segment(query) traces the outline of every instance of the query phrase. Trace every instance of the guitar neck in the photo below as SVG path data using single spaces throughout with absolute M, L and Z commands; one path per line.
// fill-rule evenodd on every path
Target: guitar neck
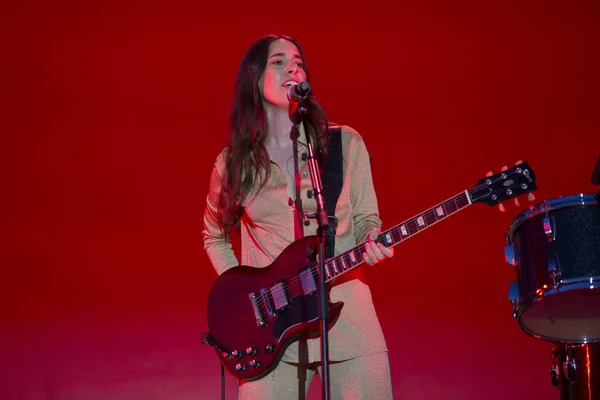
M 392 247 L 401 242 L 412 237 L 431 226 L 444 219 L 452 215 L 472 204 L 469 192 L 465 190 L 445 201 L 436 205 L 417 215 L 381 233 L 376 241 L 387 247 Z M 363 259 L 362 255 L 365 251 L 365 243 L 361 244 L 351 249 L 325 261 L 325 265 L 326 281 L 329 282 L 347 272 L 357 267 L 363 263 Z

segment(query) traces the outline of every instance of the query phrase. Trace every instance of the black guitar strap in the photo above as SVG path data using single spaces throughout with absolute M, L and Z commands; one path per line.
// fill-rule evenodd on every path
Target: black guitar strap
M 328 130 L 329 138 L 329 146 L 327 158 L 323 169 L 321 175 L 325 205 L 328 213 L 329 224 L 329 228 L 325 235 L 325 257 L 330 258 L 334 256 L 335 240 L 335 235 L 338 221 L 335 215 L 336 206 L 342 189 L 343 181 L 343 162 L 342 149 L 341 126 L 337 125 L 330 125 Z

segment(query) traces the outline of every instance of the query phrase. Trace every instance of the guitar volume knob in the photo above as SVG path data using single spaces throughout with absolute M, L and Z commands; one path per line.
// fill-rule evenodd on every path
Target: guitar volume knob
M 254 359 L 249 362 L 249 365 L 254 368 L 258 368 L 260 366 L 260 362 Z
M 252 356 L 257 354 L 257 349 L 253 347 L 248 347 L 245 352 L 246 352 L 246 355 Z
M 242 352 L 241 352 L 237 350 L 233 350 L 231 353 L 231 357 L 234 358 L 241 358 L 242 356 Z
M 265 348 L 265 352 L 269 354 L 273 352 L 274 352 L 275 348 L 273 344 L 273 343 L 270 342 L 266 344 Z
M 245 364 L 241 363 L 237 363 L 235 367 L 236 371 L 240 372 L 245 371 L 246 371 L 247 368 Z

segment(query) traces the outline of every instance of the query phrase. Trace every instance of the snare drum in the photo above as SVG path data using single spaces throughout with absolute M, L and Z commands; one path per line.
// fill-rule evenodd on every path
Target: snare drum
M 513 306 L 513 314 L 525 332 L 537 338 L 560 343 L 587 343 L 600 341 L 600 207 L 594 195 L 581 194 L 544 201 L 530 208 L 515 218 L 507 235 L 505 254 L 508 263 L 514 267 L 517 279 L 510 285 L 509 298 Z

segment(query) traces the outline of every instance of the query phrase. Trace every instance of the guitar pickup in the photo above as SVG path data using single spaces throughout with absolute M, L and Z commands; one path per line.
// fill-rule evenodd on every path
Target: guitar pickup
M 271 300 L 269 296 L 269 292 L 265 289 L 261 289 L 260 294 L 267 311 L 268 316 L 274 318 L 276 315 Z
M 299 276 L 304 295 L 308 295 L 317 292 L 317 287 L 316 272 L 313 267 L 308 266 L 299 271 Z
M 270 288 L 270 292 L 275 306 L 275 311 L 279 312 L 283 311 L 291 307 L 285 281 L 283 279 L 272 284 Z
M 250 293 L 249 295 L 249 299 L 251 303 L 255 317 L 256 323 L 257 326 L 262 327 L 260 326 L 265 326 L 267 325 L 262 316 L 262 312 L 261 314 L 260 309 L 257 302 L 257 297 L 255 293 Z

